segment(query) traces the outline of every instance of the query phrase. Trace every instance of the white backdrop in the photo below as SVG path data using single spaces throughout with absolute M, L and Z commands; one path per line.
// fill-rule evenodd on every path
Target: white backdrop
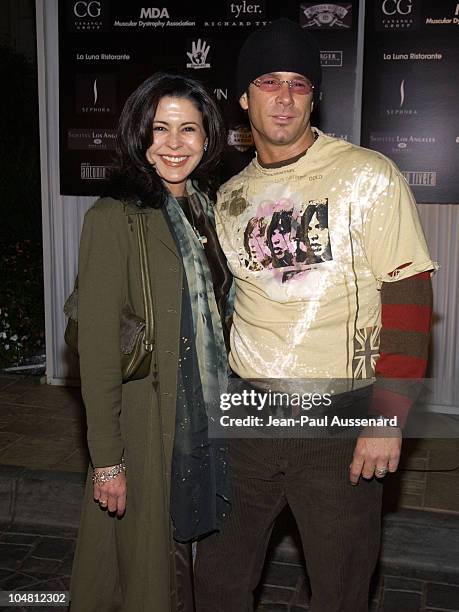
M 58 39 L 57 0 L 36 0 L 39 85 L 43 232 L 46 323 L 47 366 L 46 379 L 49 384 L 72 384 L 78 380 L 78 370 L 76 360 L 66 347 L 63 338 L 66 320 L 62 310 L 65 299 L 72 289 L 77 267 L 78 242 L 84 214 L 95 198 L 59 196 L 59 168 L 58 57 Z M 430 367 L 430 376 L 439 379 L 437 398 L 438 409 L 447 412 L 459 405 L 459 395 L 447 381 L 459 381 L 459 360 L 455 354 L 459 339 L 458 312 L 459 292 L 458 288 L 459 270 L 459 205 L 420 204 L 419 211 L 433 259 L 437 260 L 441 266 L 433 281 L 434 289 L 435 309 Z

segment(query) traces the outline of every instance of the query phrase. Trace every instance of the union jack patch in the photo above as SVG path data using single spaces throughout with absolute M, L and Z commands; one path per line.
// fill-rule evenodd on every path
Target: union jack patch
M 381 326 L 374 326 L 357 330 L 354 339 L 354 353 L 352 365 L 353 379 L 361 379 L 372 378 L 374 375 L 376 363 L 379 357 L 379 343 Z

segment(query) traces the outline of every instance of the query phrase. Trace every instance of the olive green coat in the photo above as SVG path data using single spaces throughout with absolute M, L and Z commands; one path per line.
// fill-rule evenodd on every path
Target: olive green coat
M 93 500 L 90 467 L 84 500 L 71 584 L 71 612 L 175 612 L 174 561 L 169 514 L 170 470 L 175 426 L 175 412 L 182 287 L 182 263 L 161 210 L 141 210 L 132 205 L 107 198 L 98 201 L 86 214 L 80 246 L 79 264 L 78 333 L 82 390 L 88 420 L 88 443 L 93 465 L 99 467 L 118 464 L 124 452 L 127 481 L 127 510 L 121 519 L 113 518 Z M 138 248 L 134 220 L 136 214 L 147 214 L 147 242 L 155 319 L 155 353 L 158 371 L 158 382 L 153 376 L 121 385 L 119 325 L 121 309 L 128 303 L 136 314 L 143 316 Z

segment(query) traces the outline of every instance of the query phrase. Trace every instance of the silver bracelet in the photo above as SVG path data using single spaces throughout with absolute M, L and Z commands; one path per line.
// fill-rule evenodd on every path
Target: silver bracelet
M 121 473 L 125 473 L 126 469 L 124 460 L 123 456 L 121 463 L 114 466 L 113 467 L 103 471 L 93 473 L 92 480 L 93 484 L 97 484 L 98 485 L 103 484 L 108 481 L 113 479 Z

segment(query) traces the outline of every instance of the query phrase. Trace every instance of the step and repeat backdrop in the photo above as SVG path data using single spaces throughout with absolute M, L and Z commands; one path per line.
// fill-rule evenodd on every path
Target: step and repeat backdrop
M 236 96 L 236 68 L 238 49 L 250 32 L 281 16 L 297 21 L 316 36 L 320 47 L 323 79 L 320 103 L 312 122 L 327 133 L 380 151 L 393 159 L 402 170 L 420 202 L 459 202 L 457 171 L 459 143 L 458 90 L 454 75 L 458 62 L 459 2 L 447 0 L 358 0 L 331 3 L 266 0 L 219 0 L 210 4 L 207 0 L 166 0 L 147 7 L 145 0 L 61 0 L 59 4 L 60 122 L 60 180 L 62 195 L 96 195 L 102 192 L 114 151 L 117 120 L 126 99 L 141 82 L 157 70 L 168 69 L 179 70 L 203 81 L 213 93 L 220 107 L 226 124 L 228 137 L 221 179 L 225 179 L 241 169 L 253 155 L 252 139 L 246 115 L 240 108 Z M 363 72 L 363 98 L 360 92 Z
M 379 151 L 393 159 L 403 172 L 419 202 L 444 203 L 459 203 L 459 95 L 458 76 L 459 54 L 459 2 L 446 0 L 370 0 L 366 5 L 364 62 L 363 66 L 362 145 Z

